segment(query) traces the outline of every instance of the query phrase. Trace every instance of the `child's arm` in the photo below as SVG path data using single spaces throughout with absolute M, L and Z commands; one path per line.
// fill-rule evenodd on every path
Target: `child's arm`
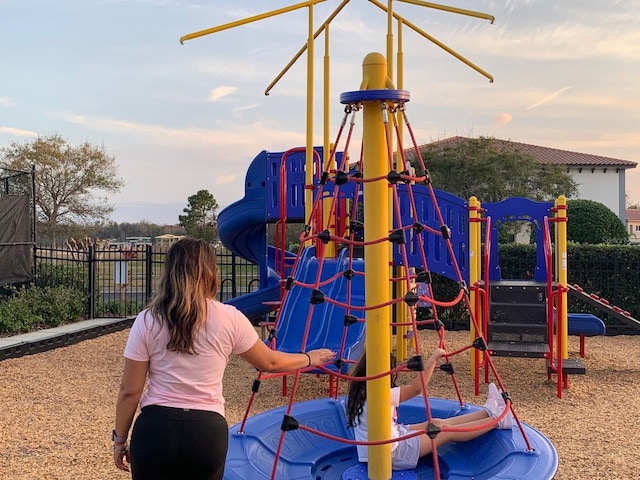
M 400 402 L 403 402 L 418 395 L 422 392 L 422 385 L 420 375 L 417 375 L 409 385 L 400 386 Z M 424 367 L 423 371 L 425 378 L 425 383 L 428 384 L 439 359 L 447 353 L 442 349 L 438 348 L 432 352 L 431 356 L 427 359 L 423 366 Z

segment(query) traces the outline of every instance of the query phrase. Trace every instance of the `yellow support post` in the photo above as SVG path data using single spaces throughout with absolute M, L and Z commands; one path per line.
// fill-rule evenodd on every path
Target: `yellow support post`
M 406 360 L 408 356 L 408 351 L 409 345 L 408 338 L 408 332 L 412 331 L 411 327 L 403 326 L 398 326 L 396 329 L 396 357 L 399 362 Z M 397 75 L 396 86 L 399 90 L 403 88 L 403 59 L 402 36 L 402 20 L 397 20 L 397 54 L 396 69 Z M 399 114 L 397 118 L 398 126 L 398 133 L 399 143 L 396 155 L 396 161 L 398 165 L 403 158 L 399 148 L 404 145 L 403 136 L 404 117 Z M 406 322 L 411 321 L 410 310 L 408 306 L 404 301 L 396 305 L 397 318 L 401 321 Z M 402 281 L 398 283 L 398 296 L 404 296 L 407 292 L 407 281 Z M 397 267 L 396 278 L 401 278 L 404 270 L 403 266 Z M 411 346 L 415 347 L 415 334 L 418 332 L 413 332 Z M 393 73 L 388 67 L 389 76 L 391 79 Z M 392 55 L 392 49 L 388 46 L 389 55 Z M 388 41 L 392 42 L 393 38 L 391 35 Z M 410 269 L 410 273 L 414 273 L 414 269 Z M 391 27 L 389 24 L 389 31 L 391 34 Z M 404 170 L 404 168 L 398 168 L 398 170 Z M 411 283 L 415 286 L 415 281 Z
M 313 207 L 313 191 L 309 188 L 313 186 L 314 174 L 314 154 L 313 126 L 314 104 L 314 41 L 313 34 L 314 12 L 313 1 L 308 6 L 309 10 L 308 17 L 307 63 L 307 87 L 306 110 L 306 152 L 305 175 L 305 184 L 307 188 L 305 192 L 305 218 L 309 220 Z M 320 225 L 313 225 L 313 219 L 309 223 L 314 227 L 316 232 L 323 227 Z
M 388 194 L 385 134 L 380 101 L 364 101 L 363 106 L 363 157 L 365 173 L 369 177 L 384 177 L 384 180 L 364 184 L 364 238 L 365 242 L 388 236 L 390 230 L 388 216 L 379 212 L 386 212 Z M 390 369 L 390 306 L 368 310 L 366 321 L 367 376 L 377 375 Z M 366 305 L 375 305 L 387 303 L 389 295 L 388 277 L 390 260 L 390 250 L 387 242 L 365 245 Z M 390 400 L 390 381 L 388 375 L 367 382 L 367 401 L 370 420 L 368 434 L 369 441 L 389 440 L 391 436 Z M 379 53 L 369 53 L 363 61 L 363 81 L 360 90 L 374 90 L 385 89 L 389 84 L 387 74 L 385 57 Z M 369 446 L 368 467 L 370 480 L 389 480 L 392 474 L 391 465 L 391 444 Z
M 468 208 L 469 212 L 469 286 L 472 287 L 480 280 L 481 266 L 481 240 L 480 207 L 480 203 L 476 197 L 472 196 L 469 200 L 469 204 Z M 477 293 L 472 289 L 470 292 L 470 303 L 473 315 L 478 319 L 481 313 L 475 310 L 476 300 Z M 471 322 L 470 327 L 470 341 L 475 340 L 482 331 L 476 331 L 475 327 Z M 475 376 L 476 358 L 475 354 L 470 355 L 471 366 L 471 375 Z M 478 328 L 482 329 L 481 324 Z
M 388 4 L 387 15 L 386 56 L 386 78 L 393 79 L 394 74 L 393 51 L 393 0 L 387 0 Z M 389 290 L 389 297 L 393 296 L 394 286 L 398 289 L 398 294 L 403 294 L 406 290 L 406 284 L 401 281 L 399 282 L 390 282 L 388 286 Z M 390 144 L 390 149 L 392 153 L 394 149 L 393 130 L 393 122 L 391 121 L 390 114 L 387 114 L 388 122 L 386 126 L 387 134 Z M 388 189 L 387 202 L 387 213 L 389 217 L 389 224 L 393 226 L 393 199 Z M 394 278 L 399 277 L 398 272 L 402 267 L 394 268 L 391 261 L 389 265 L 388 278 Z M 405 307 L 396 308 L 395 313 L 395 318 L 404 321 L 407 312 Z M 390 339 L 393 344 L 393 329 L 390 324 Z M 393 250 L 393 245 L 389 244 L 390 254 L 390 258 L 392 258 Z M 396 329 L 396 343 L 400 333 Z M 391 343 L 390 348 L 394 348 Z M 400 353 L 396 350 L 396 354 Z
M 567 201 L 566 196 L 562 195 L 557 198 L 556 205 L 557 222 L 555 223 L 556 231 L 556 253 L 558 261 L 557 265 L 558 267 L 557 273 L 558 285 L 565 287 L 561 292 L 562 298 L 562 311 L 557 313 L 562 316 L 562 323 L 563 327 L 562 331 L 557 332 L 558 338 L 561 338 L 563 343 L 562 358 L 567 360 L 568 356 L 568 300 L 567 296 L 568 278 L 567 237 Z
M 324 80 L 323 91 L 323 160 L 326 170 L 337 169 L 336 155 L 329 161 L 333 147 L 330 142 L 330 58 L 329 51 L 330 28 L 327 24 L 325 29 L 324 58 L 324 69 L 323 76 Z M 332 197 L 327 197 L 323 202 L 323 218 L 331 220 L 328 226 L 331 235 L 336 235 L 338 226 L 336 214 L 330 216 L 330 208 L 333 203 Z M 335 241 L 331 241 L 325 245 L 325 258 L 332 258 L 337 256 L 337 247 Z

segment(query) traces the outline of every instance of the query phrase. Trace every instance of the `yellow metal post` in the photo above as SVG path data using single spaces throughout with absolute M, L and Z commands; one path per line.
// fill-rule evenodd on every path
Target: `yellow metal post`
M 305 218 L 309 219 L 313 208 L 313 191 L 309 188 L 313 185 L 314 173 L 313 163 L 314 159 L 313 150 L 314 145 L 313 134 L 314 98 L 314 50 L 313 25 L 314 19 L 313 4 L 311 3 L 308 8 L 309 9 L 308 18 L 307 62 L 307 76 L 306 121 L 306 152 L 305 175 L 305 184 L 307 188 L 305 192 Z M 318 231 L 322 226 L 316 225 L 313 227 Z M 312 226 L 314 221 L 310 221 Z
M 388 194 L 385 134 L 380 101 L 364 101 L 363 106 L 363 155 L 364 167 L 367 177 L 384 177 L 381 181 L 364 183 L 364 242 L 388 236 L 390 230 L 388 216 L 379 214 L 386 211 Z M 367 311 L 366 323 L 367 376 L 377 375 L 390 369 L 390 307 L 382 307 Z M 365 245 L 366 299 L 367 305 L 376 305 L 386 303 L 389 298 L 388 278 L 390 259 L 390 250 L 387 242 Z M 374 441 L 389 439 L 391 435 L 390 401 L 390 381 L 388 375 L 377 379 L 367 382 L 367 397 L 369 422 L 368 439 Z M 373 90 L 384 89 L 388 86 L 385 56 L 378 53 L 369 53 L 363 61 L 363 81 L 360 89 Z M 391 444 L 369 446 L 368 463 L 369 476 L 371 480 L 389 480 L 391 476 Z
M 480 280 L 481 264 L 481 229 L 479 219 L 480 201 L 473 195 L 469 200 L 469 286 L 474 286 Z M 480 316 L 480 312 L 475 309 L 477 293 L 472 289 L 470 292 L 470 302 L 473 315 L 477 320 Z M 483 332 L 476 330 L 474 325 L 470 323 L 470 340 L 473 341 Z M 471 365 L 471 374 L 475 375 L 476 355 L 470 355 Z M 482 329 L 481 324 L 478 328 Z
M 404 361 L 408 355 L 408 332 L 412 331 L 411 327 L 403 326 L 396 327 L 396 356 L 398 361 Z M 404 86 L 403 77 L 403 59 L 402 36 L 402 21 L 397 21 L 397 66 L 396 70 L 397 74 L 396 87 L 401 90 Z M 404 144 L 403 141 L 403 135 L 404 117 L 399 114 L 397 118 L 398 126 L 398 138 L 399 144 L 396 153 L 396 160 L 399 172 L 404 170 L 404 165 L 400 166 L 403 156 L 400 150 Z M 401 321 L 407 322 L 411 320 L 410 312 L 409 308 L 405 302 L 402 302 L 397 305 L 397 318 Z M 407 292 L 407 281 L 402 281 L 398 283 L 398 296 L 404 296 Z M 396 278 L 402 278 L 402 274 L 405 267 L 400 265 L 397 269 Z M 388 44 L 388 55 L 392 56 L 392 49 Z M 393 73 L 388 67 L 389 76 L 391 79 Z M 418 332 L 413 332 L 412 340 L 415 340 L 415 334 Z M 389 36 L 391 33 L 391 24 L 389 24 Z M 391 35 L 388 42 L 392 42 L 393 38 Z M 410 273 L 415 272 L 412 268 Z M 411 283 L 415 286 L 415 281 Z
M 324 69 L 323 76 L 324 80 L 323 91 L 323 161 L 324 165 L 327 170 L 336 169 L 337 166 L 335 154 L 329 163 L 332 147 L 330 143 L 330 61 L 329 48 L 330 28 L 328 24 L 325 29 L 324 58 Z M 330 210 L 332 205 L 337 208 L 332 198 L 328 196 L 323 202 L 323 219 L 329 220 L 328 229 L 331 235 L 336 235 L 337 231 L 337 220 L 336 211 L 332 216 Z M 325 245 L 325 258 L 336 257 L 337 253 L 336 241 L 331 241 Z
M 562 311 L 557 313 L 562 316 L 562 323 L 563 327 L 562 331 L 557 332 L 558 337 L 562 339 L 563 344 L 562 359 L 568 358 L 568 300 L 567 295 L 568 269 L 567 246 L 567 201 L 566 196 L 562 195 L 557 198 L 556 204 L 557 206 L 556 239 L 557 243 L 556 247 L 558 262 L 558 284 L 566 288 L 561 291 L 562 299 Z

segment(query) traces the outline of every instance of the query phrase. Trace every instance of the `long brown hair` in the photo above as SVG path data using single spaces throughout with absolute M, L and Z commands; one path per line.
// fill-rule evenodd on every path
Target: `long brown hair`
M 149 305 L 149 311 L 161 325 L 166 321 L 170 336 L 167 349 L 180 353 L 197 354 L 194 345 L 195 334 L 205 320 L 207 312 L 207 298 L 216 299 L 218 285 L 216 256 L 212 246 L 202 239 L 184 238 L 172 245 L 166 253 L 164 270 L 159 282 L 157 293 Z
M 348 395 L 346 410 L 347 420 L 347 425 L 354 428 L 359 422 L 359 418 L 363 411 L 364 404 L 366 401 L 366 381 L 354 379 L 350 381 Z M 364 352 L 351 371 L 351 377 L 366 377 L 366 352 Z M 396 356 L 390 352 L 390 365 L 391 369 L 395 368 L 397 363 Z M 390 375 L 391 387 L 396 387 L 395 383 L 396 373 Z

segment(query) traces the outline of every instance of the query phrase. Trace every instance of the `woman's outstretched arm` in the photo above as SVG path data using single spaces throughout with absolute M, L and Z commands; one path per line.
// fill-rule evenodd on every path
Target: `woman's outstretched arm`
M 335 358 L 335 352 L 325 348 L 313 350 L 303 353 L 289 353 L 273 350 L 265 345 L 263 341 L 258 340 L 251 348 L 239 356 L 255 367 L 263 371 L 270 372 L 278 372 L 289 371 L 312 366 L 319 366 L 327 363 L 331 361 Z

